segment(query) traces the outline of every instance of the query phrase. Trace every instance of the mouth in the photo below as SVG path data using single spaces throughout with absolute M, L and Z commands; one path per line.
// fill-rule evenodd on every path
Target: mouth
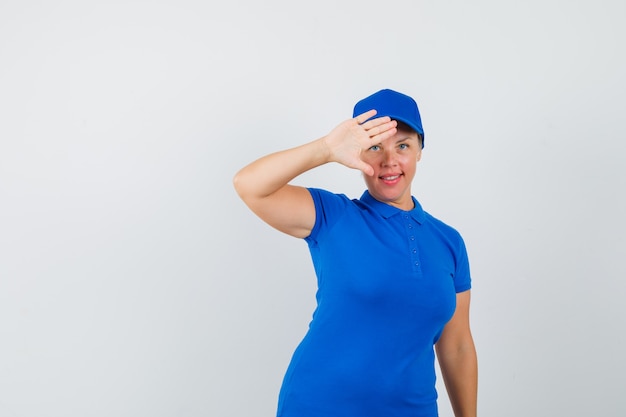
M 386 184 L 392 185 L 398 182 L 402 175 L 403 174 L 397 174 L 393 175 L 383 175 L 378 177 Z

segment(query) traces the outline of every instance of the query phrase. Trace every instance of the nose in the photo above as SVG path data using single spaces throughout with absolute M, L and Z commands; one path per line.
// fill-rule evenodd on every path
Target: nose
M 397 162 L 396 156 L 395 152 L 386 150 L 383 155 L 383 161 L 382 159 L 383 166 L 395 166 Z

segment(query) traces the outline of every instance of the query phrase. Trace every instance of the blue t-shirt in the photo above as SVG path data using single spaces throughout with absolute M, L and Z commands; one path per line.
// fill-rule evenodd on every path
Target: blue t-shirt
M 295 352 L 284 379 L 280 394 L 277 415 L 283 417 L 437 417 L 434 353 L 433 347 L 455 310 L 457 293 L 471 288 L 468 258 L 463 240 L 457 231 L 424 211 L 414 197 L 415 208 L 407 212 L 376 200 L 366 191 L 359 201 L 318 189 L 309 189 L 315 203 L 316 222 L 307 240 L 318 280 L 317 305 L 307 333 Z

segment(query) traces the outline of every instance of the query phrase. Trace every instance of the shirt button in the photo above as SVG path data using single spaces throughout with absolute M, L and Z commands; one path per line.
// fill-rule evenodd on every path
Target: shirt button
M 418 253 L 417 252 L 416 248 L 415 250 L 414 248 L 412 252 L 414 253 L 412 254 L 414 254 Z
M 415 262 L 415 266 L 419 266 L 419 263 L 417 262 Z
M 415 240 L 414 236 L 411 236 L 410 238 L 412 241 Z

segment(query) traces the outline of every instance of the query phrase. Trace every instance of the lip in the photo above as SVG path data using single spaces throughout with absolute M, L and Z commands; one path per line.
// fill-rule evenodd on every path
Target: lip
M 379 178 L 382 182 L 388 185 L 391 185 L 395 184 L 400 181 L 401 177 L 402 178 L 403 174 L 399 173 L 393 173 L 395 174 L 390 174 L 380 175 Z

